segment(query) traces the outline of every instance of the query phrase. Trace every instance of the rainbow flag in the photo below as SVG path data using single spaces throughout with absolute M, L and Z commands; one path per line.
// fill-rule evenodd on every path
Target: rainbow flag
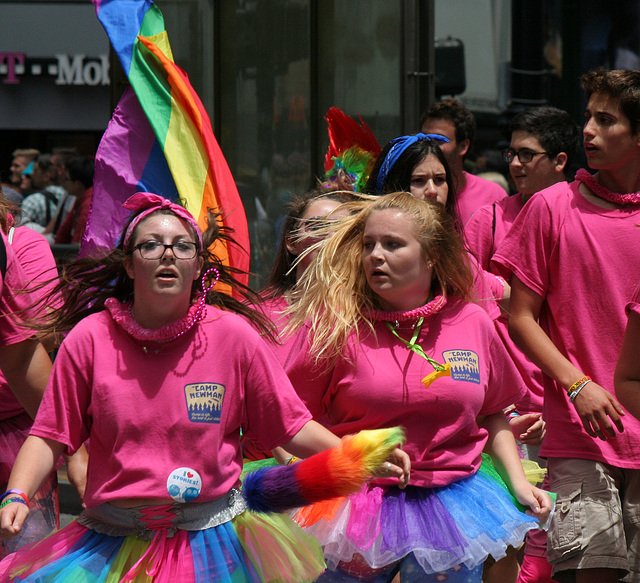
M 151 0 L 93 0 L 98 18 L 106 31 L 132 87 L 125 92 L 102 139 L 96 155 L 96 171 L 92 207 L 81 250 L 82 256 L 114 248 L 128 213 L 120 205 L 135 192 L 150 191 L 185 205 L 204 231 L 208 207 L 222 213 L 219 223 L 232 228 L 237 247 L 220 241 L 213 250 L 224 263 L 245 271 L 249 269 L 249 239 L 246 215 L 232 175 L 213 133 L 209 117 L 185 72 L 175 64 L 161 12 Z

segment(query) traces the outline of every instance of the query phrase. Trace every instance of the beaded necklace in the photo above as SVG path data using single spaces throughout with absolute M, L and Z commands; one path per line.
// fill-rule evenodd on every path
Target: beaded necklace
M 585 169 L 581 167 L 576 174 L 576 179 L 582 182 L 598 197 L 618 205 L 625 206 L 639 204 L 640 202 L 640 192 L 621 194 L 612 192 L 602 185 L 598 183 L 594 176 Z
M 133 302 L 129 302 L 128 309 L 115 298 L 108 298 L 104 304 L 115 321 L 131 336 L 136 340 L 143 343 L 140 347 L 145 354 L 151 352 L 158 353 L 166 347 L 169 343 L 185 334 L 204 318 L 206 311 L 206 300 L 207 292 L 215 286 L 219 279 L 219 271 L 215 268 L 210 268 L 202 277 L 202 290 L 196 302 L 191 305 L 185 317 L 156 329 L 148 329 L 141 326 L 136 320 L 133 314 Z M 152 349 L 148 348 L 147 343 L 161 344 L 160 348 Z M 212 272 L 215 276 L 212 282 L 207 286 L 207 280 Z

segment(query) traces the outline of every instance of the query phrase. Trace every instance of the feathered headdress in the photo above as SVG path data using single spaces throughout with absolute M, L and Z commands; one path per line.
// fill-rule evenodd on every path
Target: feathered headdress
M 381 151 L 381 147 L 370 128 L 358 114 L 361 125 L 336 107 L 331 107 L 324 118 L 328 122 L 329 146 L 325 159 L 325 179 L 323 183 L 324 187 L 333 187 L 337 186 L 342 189 L 361 192 L 367 181 L 377 158 Z

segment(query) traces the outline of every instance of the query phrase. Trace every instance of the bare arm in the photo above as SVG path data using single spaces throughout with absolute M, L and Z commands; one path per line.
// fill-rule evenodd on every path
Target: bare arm
M 479 419 L 479 424 L 488 430 L 488 438 L 485 450 L 491 456 L 498 471 L 508 485 L 511 491 L 521 504 L 529 506 L 531 510 L 530 514 L 538 519 L 541 524 L 545 523 L 551 510 L 551 501 L 548 495 L 528 482 L 524 473 L 517 449 L 514 437 L 504 414 L 501 412 Z
M 11 389 L 21 404 L 31 417 L 35 417 L 51 371 L 51 361 L 42 344 L 36 340 L 31 339 L 14 344 L 0 347 L 0 367 Z
M 630 312 L 621 350 L 615 373 L 614 380 L 616 395 L 620 401 L 634 417 L 640 418 L 640 315 L 634 312 Z
M 530 289 L 514 275 L 512 279 L 511 314 L 509 318 L 509 331 L 513 340 L 530 359 L 548 376 L 559 383 L 565 390 L 585 375 L 563 355 L 559 351 L 538 323 L 538 318 L 544 299 Z M 582 421 L 586 432 L 591 436 L 604 440 L 615 437 L 614 424 L 620 433 L 624 430 L 620 417 L 624 415 L 623 409 L 614 396 L 594 381 L 586 385 L 576 398 L 573 404 Z
M 7 489 L 19 489 L 31 499 L 35 494 L 45 478 L 51 473 L 64 448 L 63 444 L 53 441 L 30 435 L 21 448 L 12 470 Z M 25 520 L 28 516 L 29 510 L 26 505 L 19 503 L 11 503 L 0 510 L 0 538 L 9 539 L 19 533 Z

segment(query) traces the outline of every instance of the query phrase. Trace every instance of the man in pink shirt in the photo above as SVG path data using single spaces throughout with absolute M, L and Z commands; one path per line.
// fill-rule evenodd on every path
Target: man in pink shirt
M 491 204 L 508 196 L 507 192 L 497 184 L 469 173 L 463 170 L 464 160 L 472 145 L 477 126 L 474 116 L 464 105 L 454 98 L 447 98 L 431 106 L 423 116 L 421 123 L 421 132 L 427 134 L 439 134 L 448 138 L 449 142 L 438 144 L 446 157 L 451 170 L 456 191 L 459 223 L 464 227 L 474 212 L 480 207 Z
M 625 308 L 640 280 L 640 265 L 637 260 L 640 243 L 640 87 L 640 72 L 622 70 L 607 72 L 598 69 L 581 77 L 588 101 L 583 132 L 587 160 L 595 175 L 579 169 L 572 184 L 558 183 L 530 198 L 492 260 L 513 273 L 509 326 L 512 337 L 528 357 L 545 372 L 544 410 L 548 431 L 540 455 L 547 457 L 551 490 L 559 493 L 549 532 L 548 555 L 556 581 L 613 583 L 629 572 L 625 580 L 640 581 L 640 503 L 640 421 L 630 416 L 623 417 L 624 411 L 614 396 L 613 375 L 626 324 Z
M 465 227 L 465 237 L 468 249 L 472 252 L 483 269 L 490 271 L 491 259 L 501 244 L 519 213 L 530 198 L 537 192 L 573 176 L 581 142 L 579 127 L 567 112 L 553 107 L 540 106 L 526 109 L 515 116 L 510 123 L 511 137 L 510 146 L 504 153 L 512 177 L 518 189 L 517 194 L 488 205 L 476 211 Z M 507 319 L 504 315 L 496 324 L 497 329 L 518 369 L 527 388 L 526 396 L 516 404 L 517 415 L 510 420 L 514 433 L 523 431 L 522 427 L 542 413 L 544 390 L 542 372 L 518 348 L 509 337 L 507 329 Z M 528 534 L 525 558 L 521 568 L 518 583 L 550 583 L 551 567 L 546 559 L 547 550 L 546 545 L 547 537 L 545 531 L 535 531 Z M 519 436 L 521 449 L 525 457 L 545 464 L 539 457 L 540 446 L 527 440 L 527 432 Z M 511 273 L 499 274 L 494 264 L 494 272 L 508 278 Z

